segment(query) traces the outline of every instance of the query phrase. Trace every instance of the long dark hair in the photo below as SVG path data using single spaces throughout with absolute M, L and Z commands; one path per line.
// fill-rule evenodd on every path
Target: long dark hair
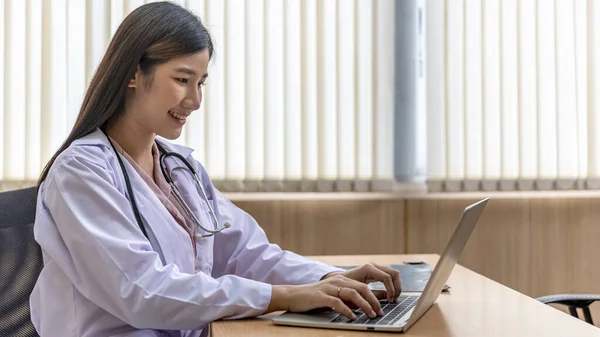
M 177 4 L 166 2 L 153 2 L 138 7 L 127 16 L 117 29 L 89 85 L 73 128 L 65 141 L 43 169 L 37 187 L 43 182 L 56 158 L 77 139 L 89 134 L 115 120 L 124 112 L 125 97 L 129 81 L 134 75 L 138 66 L 145 75 L 151 75 L 156 65 L 166 62 L 173 58 L 190 55 L 208 49 L 210 58 L 212 58 L 214 50 L 211 36 L 199 17 Z

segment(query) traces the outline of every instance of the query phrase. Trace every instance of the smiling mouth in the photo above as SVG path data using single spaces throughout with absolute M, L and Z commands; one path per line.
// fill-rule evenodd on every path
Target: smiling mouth
M 182 120 L 186 120 L 186 118 L 190 115 L 183 115 L 173 111 L 169 111 L 169 115 L 177 119 Z

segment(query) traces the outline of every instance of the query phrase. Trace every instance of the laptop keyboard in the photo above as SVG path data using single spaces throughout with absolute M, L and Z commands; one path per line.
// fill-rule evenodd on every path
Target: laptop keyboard
M 399 320 L 410 310 L 415 306 L 419 297 L 418 295 L 400 295 L 396 303 L 390 303 L 386 301 L 381 301 L 383 316 L 378 316 L 374 318 L 371 318 L 360 309 L 354 310 L 357 319 L 354 321 L 341 314 L 338 315 L 331 320 L 332 323 L 349 324 L 358 324 L 381 325 L 393 325 Z

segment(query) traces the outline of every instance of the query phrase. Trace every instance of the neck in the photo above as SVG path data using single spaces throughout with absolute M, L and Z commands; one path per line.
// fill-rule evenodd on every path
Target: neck
M 121 118 L 112 125 L 108 126 L 106 131 L 109 137 L 115 140 L 124 151 L 134 160 L 140 165 L 145 165 L 148 161 L 152 162 L 152 148 L 155 137 L 155 133 L 149 133 L 143 130 L 143 128 L 127 118 Z

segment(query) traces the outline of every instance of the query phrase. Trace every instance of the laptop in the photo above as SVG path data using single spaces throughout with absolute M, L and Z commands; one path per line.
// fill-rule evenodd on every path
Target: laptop
M 444 287 L 489 199 L 485 198 L 466 207 L 459 220 L 456 228 L 443 253 L 437 263 L 422 293 L 412 294 L 402 294 L 395 303 L 389 303 L 385 300 L 380 301 L 384 315 L 371 319 L 360 309 L 354 310 L 357 319 L 353 321 L 345 316 L 330 309 L 317 310 L 301 313 L 286 312 L 272 319 L 274 324 L 279 325 L 319 328 L 394 332 L 405 332 L 427 312 L 437 299 Z

